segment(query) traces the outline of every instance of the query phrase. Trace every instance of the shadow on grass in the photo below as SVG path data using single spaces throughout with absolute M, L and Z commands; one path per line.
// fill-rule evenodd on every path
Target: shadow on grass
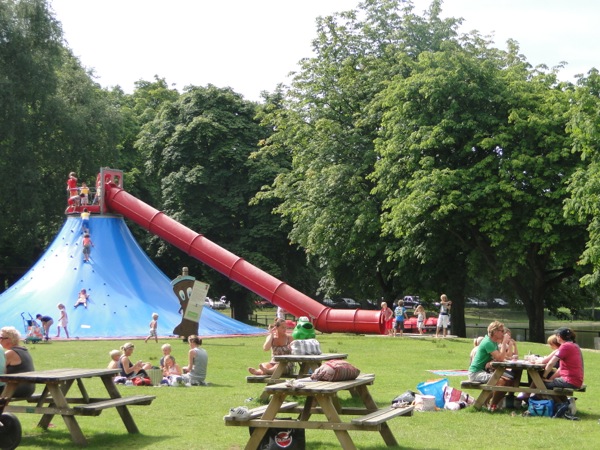
M 82 430 L 88 442 L 86 449 L 98 449 L 131 447 L 142 448 L 160 447 L 160 442 L 169 440 L 169 436 L 149 436 L 142 434 L 129 434 L 123 427 L 123 430 L 115 430 L 115 433 L 90 432 L 88 435 L 83 425 Z M 68 430 L 60 429 L 55 429 L 43 430 L 38 428 L 22 435 L 23 436 L 19 447 L 70 449 L 79 449 L 82 447 L 77 445 L 72 441 L 71 436 Z

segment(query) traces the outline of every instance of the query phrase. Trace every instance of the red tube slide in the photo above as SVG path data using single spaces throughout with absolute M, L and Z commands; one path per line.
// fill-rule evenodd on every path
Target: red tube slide
M 316 329 L 322 332 L 340 332 L 374 334 L 384 334 L 384 325 L 381 319 L 380 311 L 364 310 L 339 310 L 330 308 L 323 305 L 226 250 L 136 198 L 113 183 L 107 183 L 105 187 L 104 201 L 107 211 L 122 215 L 200 261 L 277 306 L 281 307 L 296 317 L 303 316 L 309 317 Z

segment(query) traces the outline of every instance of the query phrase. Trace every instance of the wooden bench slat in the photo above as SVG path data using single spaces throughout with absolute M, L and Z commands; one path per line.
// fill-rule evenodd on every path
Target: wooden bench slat
M 529 387 L 529 384 L 525 383 L 520 383 L 520 388 L 504 386 L 501 387 L 497 386 L 489 386 L 485 383 L 466 381 L 461 381 L 461 388 L 466 389 L 475 389 L 493 391 L 518 392 L 524 387 L 526 391 Z M 587 385 L 582 385 L 580 389 L 574 388 L 564 388 L 556 387 L 539 393 L 547 395 L 565 395 L 569 396 L 576 392 L 585 392 Z
M 270 375 L 253 375 L 251 376 L 246 376 L 246 381 L 249 383 L 262 383 L 266 382 L 267 379 L 270 378 Z
M 586 392 L 587 385 L 583 385 L 579 388 L 564 388 L 556 387 L 552 390 L 558 393 L 565 393 L 582 392 Z
M 352 424 L 361 425 L 378 425 L 391 419 L 398 416 L 407 415 L 411 415 L 414 409 L 414 406 L 406 406 L 408 407 L 395 408 L 393 407 L 383 408 L 363 416 L 352 419 L 351 422 Z
M 73 407 L 74 410 L 83 415 L 99 415 L 101 411 L 108 408 L 131 405 L 149 405 L 157 397 L 149 395 L 138 395 L 134 396 L 122 397 L 86 404 L 78 405 Z

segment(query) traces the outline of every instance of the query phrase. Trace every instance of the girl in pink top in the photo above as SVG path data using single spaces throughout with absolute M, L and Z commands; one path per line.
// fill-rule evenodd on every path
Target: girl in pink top
M 575 332 L 569 328 L 562 327 L 556 330 L 556 335 L 561 345 L 550 360 L 547 362 L 544 373 L 545 385 L 549 388 L 559 387 L 564 388 L 572 388 L 579 389 L 583 385 L 584 375 L 583 360 L 582 353 L 579 347 L 575 342 L 576 336 Z M 559 368 L 549 379 L 548 377 L 551 373 L 554 366 L 557 361 L 559 361 Z

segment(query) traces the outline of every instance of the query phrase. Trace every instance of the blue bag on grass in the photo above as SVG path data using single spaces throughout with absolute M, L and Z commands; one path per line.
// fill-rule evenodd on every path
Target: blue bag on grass
M 554 404 L 553 400 L 547 399 L 538 399 L 529 398 L 529 404 L 528 411 L 531 416 L 539 416 L 552 417 L 554 414 Z
M 435 404 L 437 408 L 443 409 L 445 404 L 444 395 L 444 388 L 448 383 L 447 377 L 442 379 L 422 382 L 417 385 L 417 390 L 423 395 L 431 395 L 435 397 Z

